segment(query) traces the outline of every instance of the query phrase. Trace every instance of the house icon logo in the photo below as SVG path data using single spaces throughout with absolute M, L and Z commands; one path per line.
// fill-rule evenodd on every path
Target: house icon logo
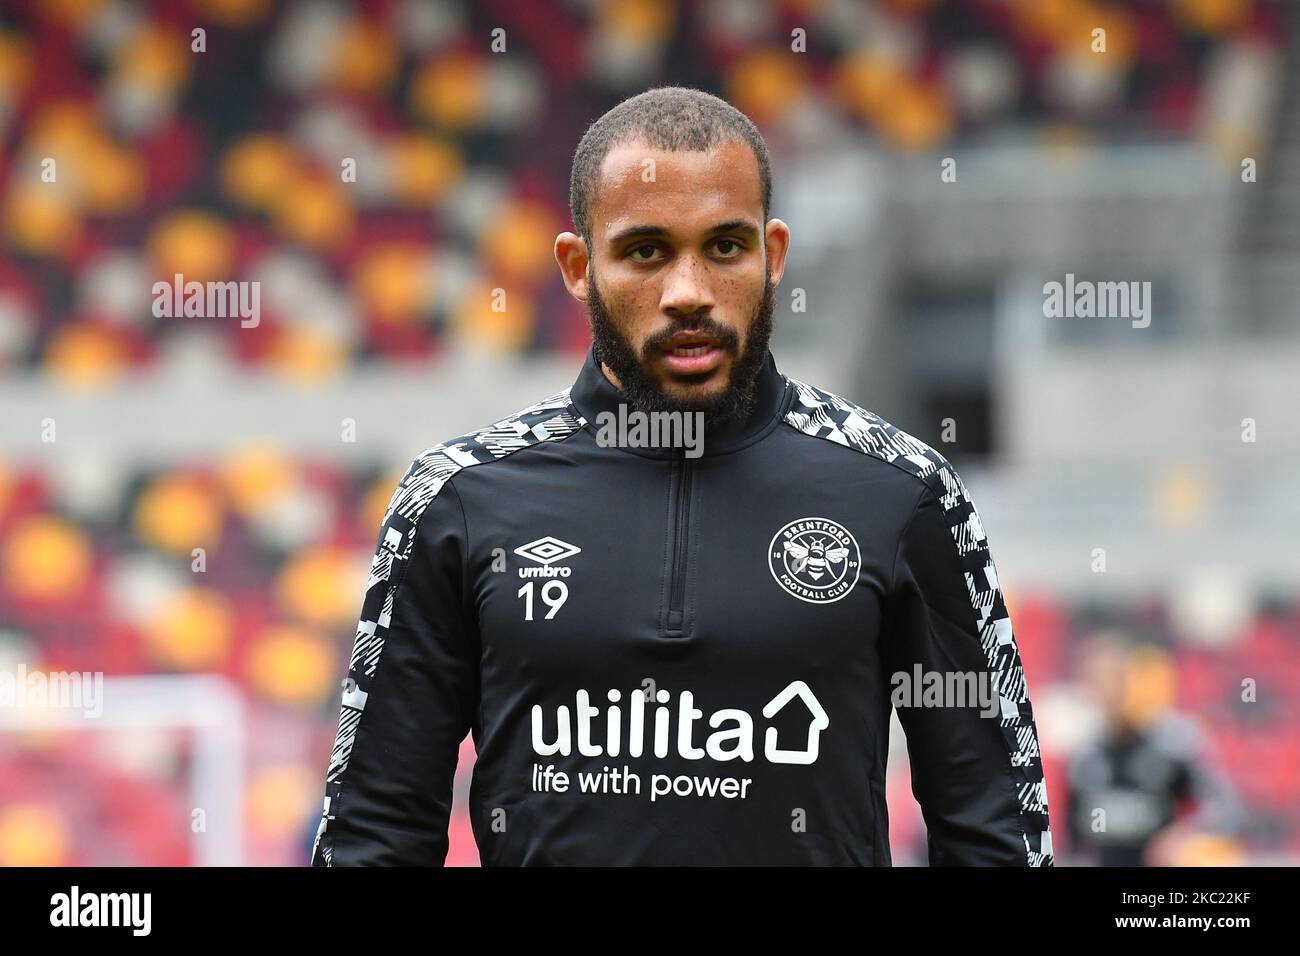
M 787 750 L 778 748 L 778 730 L 774 727 L 767 727 L 765 738 L 765 757 L 771 763 L 806 765 L 814 763 L 818 757 L 820 733 L 830 725 L 828 716 L 807 683 L 799 679 L 790 683 L 764 706 L 762 713 L 769 720 L 797 697 L 802 699 L 812 718 L 809 726 L 805 750 Z

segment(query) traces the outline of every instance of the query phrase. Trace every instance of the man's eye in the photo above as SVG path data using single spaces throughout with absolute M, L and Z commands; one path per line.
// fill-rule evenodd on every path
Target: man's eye
M 645 244 L 631 249 L 629 255 L 638 261 L 647 262 L 653 260 L 654 255 L 658 250 L 653 244 Z M 644 256 L 637 255 L 644 252 Z
M 715 247 L 719 253 L 725 258 L 732 258 L 739 254 L 742 248 L 739 243 L 734 240 L 725 238 L 718 241 Z

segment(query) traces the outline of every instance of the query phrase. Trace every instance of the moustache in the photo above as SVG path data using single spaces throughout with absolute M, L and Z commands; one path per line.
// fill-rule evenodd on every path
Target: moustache
M 643 358 L 666 348 L 674 336 L 683 333 L 707 335 L 715 339 L 721 349 L 733 355 L 737 354 L 739 349 L 739 335 L 734 329 L 710 318 L 702 318 L 678 320 L 670 326 L 648 337 L 642 344 L 641 350 Z

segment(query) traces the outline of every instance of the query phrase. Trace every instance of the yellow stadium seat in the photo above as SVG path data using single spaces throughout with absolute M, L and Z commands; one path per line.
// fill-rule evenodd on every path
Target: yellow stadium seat
M 183 474 L 162 476 L 145 489 L 135 506 L 134 527 L 140 538 L 151 546 L 166 552 L 186 556 L 199 546 L 211 551 L 221 546 L 223 514 L 216 492 L 200 479 Z
M 178 594 L 165 603 L 145 625 L 145 642 L 152 656 L 162 665 L 184 671 L 204 671 L 223 666 L 229 657 L 233 635 L 233 611 L 229 600 L 222 594 L 212 589 L 194 588 Z
M 61 518 L 39 514 L 24 518 L 16 524 L 2 546 L 3 580 L 7 590 L 21 598 L 48 601 L 67 599 L 77 594 L 84 586 L 92 568 L 94 553 L 91 542 L 77 526 Z
M 329 644 L 317 634 L 296 626 L 272 626 L 259 635 L 250 647 L 247 660 L 247 674 L 251 685 L 256 691 L 269 699 L 285 705 L 316 707 L 337 687 L 337 662 Z

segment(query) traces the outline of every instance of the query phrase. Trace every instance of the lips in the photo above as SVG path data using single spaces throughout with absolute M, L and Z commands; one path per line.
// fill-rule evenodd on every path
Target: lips
M 664 361 L 671 372 L 680 375 L 701 375 L 710 373 L 717 369 L 726 354 L 715 339 L 704 337 L 696 337 L 672 342 L 665 348 Z
M 728 353 L 727 339 L 719 334 L 706 328 L 693 330 L 687 329 L 676 331 L 658 346 L 662 362 L 669 374 L 697 378 L 710 375 L 720 367 Z
M 674 355 L 694 355 L 703 354 L 710 349 L 718 348 L 720 343 L 717 337 L 709 333 L 703 332 L 677 332 L 669 339 L 665 346 L 665 351 Z

